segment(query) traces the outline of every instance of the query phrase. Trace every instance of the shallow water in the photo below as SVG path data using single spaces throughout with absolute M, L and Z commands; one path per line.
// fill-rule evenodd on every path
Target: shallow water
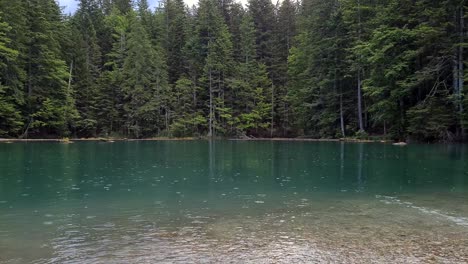
M 183 141 L 163 142 L 126 142 L 106 143 L 84 142 L 71 144 L 49 143 L 0 144 L 0 263 L 463 263 L 468 261 L 468 149 L 461 145 L 413 145 L 402 147 L 380 144 L 304 142 Z

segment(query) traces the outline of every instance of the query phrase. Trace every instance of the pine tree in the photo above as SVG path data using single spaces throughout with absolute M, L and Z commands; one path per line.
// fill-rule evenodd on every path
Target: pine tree
M 275 84 L 274 91 L 274 103 L 273 107 L 275 114 L 275 123 L 278 124 L 282 131 L 275 132 L 286 136 L 292 125 L 290 121 L 290 107 L 288 97 L 287 85 L 288 81 L 288 76 L 287 72 L 288 68 L 288 58 L 290 49 L 294 46 L 297 33 L 297 5 L 293 2 L 289 0 L 285 0 L 281 4 L 278 9 L 277 19 L 278 21 L 274 37 L 274 55 L 272 68 L 274 73 L 271 75 L 274 77 L 273 82 Z M 273 136 L 273 131 L 272 129 L 271 136 Z
M 224 127 L 230 116 L 230 109 L 225 108 L 225 78 L 227 75 L 229 67 L 228 66 L 232 59 L 232 49 L 231 36 L 225 23 L 224 22 L 216 3 L 212 0 L 201 0 L 198 12 L 196 32 L 199 44 L 199 51 L 201 56 L 204 60 L 203 74 L 200 81 L 205 85 L 208 96 L 208 136 L 211 137 L 215 135 L 215 130 L 218 129 L 225 133 Z
M 344 41 L 347 32 L 343 27 L 341 11 L 337 1 L 312 0 L 305 3 L 301 21 L 301 32 L 297 39 L 297 46 L 291 50 L 289 69 L 291 79 L 289 95 L 293 104 L 293 114 L 301 117 L 298 125 L 304 128 L 307 134 L 317 137 L 328 137 L 345 136 L 345 110 L 343 104 L 344 96 L 349 97 L 345 92 L 348 81 L 345 77 L 345 57 L 348 55 L 343 53 L 346 49 Z
M 71 21 L 73 29 L 75 32 L 72 36 L 74 45 L 72 47 L 73 54 L 69 65 L 73 77 L 71 82 L 75 95 L 77 109 L 81 118 L 77 125 L 79 134 L 83 136 L 96 136 L 98 127 L 97 112 L 100 111 L 99 101 L 97 101 L 99 91 L 98 86 L 98 82 L 101 72 L 101 49 L 98 43 L 97 33 L 95 29 L 95 22 L 100 23 L 100 18 L 96 22 L 95 14 L 99 12 L 99 7 L 97 2 L 93 0 L 81 0 L 79 8 Z
M 43 135 L 66 135 L 68 132 L 68 126 L 67 113 L 74 112 L 74 105 L 70 105 L 71 101 L 67 100 L 68 96 L 67 89 L 67 81 L 69 76 L 68 69 L 64 61 L 60 57 L 61 53 L 58 38 L 60 35 L 61 24 L 60 10 L 55 1 L 51 0 L 28 0 L 27 19 L 28 32 L 27 35 L 28 40 L 27 45 L 26 70 L 27 74 L 26 79 L 26 109 L 28 124 L 24 132 L 23 136 L 27 136 L 30 132 Z
M 274 32 L 276 25 L 275 10 L 274 6 L 270 0 L 249 0 L 248 5 L 248 11 L 253 19 L 256 31 L 256 35 L 257 57 L 258 61 L 265 64 L 269 69 L 270 74 L 271 72 L 271 67 L 273 63 L 273 54 Z
M 165 6 L 165 22 L 167 29 L 167 39 L 164 46 L 167 52 L 168 71 L 169 77 L 169 83 L 173 84 L 180 78 L 182 74 L 186 72 L 183 50 L 187 40 L 186 30 L 187 24 L 187 15 L 185 9 L 185 3 L 181 0 L 167 0 Z
M 125 97 L 124 107 L 126 120 L 125 125 L 129 135 L 133 134 L 134 136 L 139 137 L 142 135 L 147 136 L 156 131 L 169 128 L 169 101 L 164 97 L 168 95 L 167 86 L 167 74 L 165 66 L 165 62 L 160 48 L 154 48 L 147 33 L 138 18 L 133 17 L 131 23 L 127 46 L 128 50 L 123 66 L 123 72 L 124 82 L 122 87 L 122 91 Z M 161 115 L 165 117 L 162 124 L 161 120 Z
M 231 5 L 229 11 L 229 15 L 230 19 L 227 23 L 229 31 L 231 34 L 231 41 L 233 45 L 233 57 L 235 61 L 240 61 L 243 59 L 240 57 L 241 47 L 241 31 L 240 27 L 241 27 L 242 20 L 246 12 L 243 7 L 242 4 L 233 2 Z
M 2 24 L 0 32 L 1 36 L 0 44 L 2 47 L 0 80 L 1 92 L 2 109 L 4 110 L 0 116 L 3 121 L 1 127 L 3 136 L 20 136 L 25 126 L 24 124 L 26 120 L 24 116 L 25 105 L 24 84 L 26 75 L 25 70 L 25 61 L 27 52 L 27 44 L 26 6 L 24 1 L 10 1 L 2 0 L 0 3 L 0 8 L 3 12 L 0 13 L 0 21 Z
M 18 100 L 15 99 L 15 90 L 12 83 L 8 80 L 9 73 L 12 69 L 9 66 L 10 63 L 14 64 L 18 58 L 19 52 L 11 47 L 11 40 L 7 34 L 11 29 L 8 23 L 4 22 L 0 14 L 0 136 L 5 136 L 12 135 L 10 136 L 18 135 L 23 125 L 20 109 L 18 109 Z
M 270 98 L 271 90 L 271 85 L 265 65 L 257 61 L 254 23 L 252 18 L 248 13 L 243 17 L 240 29 L 241 50 L 240 54 L 242 59 L 238 64 L 235 77 L 230 80 L 230 88 L 233 94 L 232 97 L 234 111 L 236 131 L 233 131 L 233 134 L 254 134 L 258 135 L 265 134 L 264 131 L 268 128 L 271 123 L 271 103 Z
M 191 80 L 185 77 L 181 77 L 176 83 L 172 92 L 174 99 L 172 100 L 173 118 L 173 122 L 171 125 L 171 134 L 175 136 L 191 136 L 195 135 L 200 136 L 201 131 L 207 126 L 207 119 L 204 115 L 203 112 L 197 109 L 197 103 L 196 98 L 197 90 L 199 90 Z
M 112 2 L 113 6 L 119 10 L 121 14 L 128 14 L 132 9 L 132 0 L 112 0 Z
M 465 96 L 466 60 L 466 1 L 396 0 L 383 1 L 365 0 L 306 0 L 299 3 L 287 0 L 275 5 L 268 0 L 250 0 L 245 11 L 242 5 L 229 0 L 202 0 L 198 7 L 187 8 L 182 0 L 166 0 L 152 13 L 147 0 L 80 0 L 79 10 L 73 15 L 62 15 L 55 0 L 0 0 L 0 130 L 0 136 L 44 137 L 113 135 L 118 136 L 143 137 L 157 135 L 182 136 L 198 135 L 221 136 L 294 136 L 333 137 L 381 135 L 401 140 L 407 138 L 429 141 L 466 139 L 468 100 Z
M 128 45 L 128 34 L 130 30 L 130 21 L 128 17 L 122 14 L 117 8 L 113 8 L 109 16 L 106 17 L 106 26 L 112 30 L 112 49 L 106 54 L 105 58 L 104 69 L 98 81 L 99 85 L 98 101 L 101 102 L 101 109 L 97 114 L 98 122 L 100 129 L 104 135 L 108 135 L 114 133 L 121 135 L 129 133 L 125 128 L 124 111 L 123 107 L 124 103 L 122 88 L 122 84 L 124 81 L 123 69 L 124 61 L 127 55 Z

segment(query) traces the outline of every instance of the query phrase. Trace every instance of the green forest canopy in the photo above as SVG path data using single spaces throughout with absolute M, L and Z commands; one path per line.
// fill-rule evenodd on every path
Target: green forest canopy
M 466 0 L 306 0 L 299 2 L 285 0 L 275 5 L 269 0 L 249 0 L 246 8 L 233 0 L 200 0 L 197 7 L 187 7 L 182 0 L 164 0 L 155 11 L 149 10 L 147 0 L 80 0 L 78 10 L 71 16 L 64 15 L 55 0 L 0 0 L 0 137 L 84 137 L 107 136 L 131 137 L 174 136 L 234 136 L 281 137 L 304 136 L 319 138 L 377 135 L 398 139 L 408 138 L 425 141 L 463 140 L 468 120 L 464 84 L 467 62 Z

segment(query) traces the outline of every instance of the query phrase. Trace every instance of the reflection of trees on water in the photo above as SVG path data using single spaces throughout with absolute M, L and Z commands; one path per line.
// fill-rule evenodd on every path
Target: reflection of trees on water
M 215 196 L 215 186 L 214 186 L 216 179 L 216 174 L 215 176 L 216 167 L 215 169 L 216 163 L 215 142 L 213 139 L 209 139 L 211 140 L 208 140 L 208 177 L 209 189 L 208 191 L 210 200 L 211 199 L 216 199 Z
M 214 140 L 210 139 L 208 142 L 208 146 L 209 148 L 208 152 L 209 156 L 208 158 L 209 162 L 209 175 L 210 181 L 214 179 L 215 177 L 215 152 L 215 145 Z
M 364 145 L 365 144 L 362 143 L 358 144 L 358 151 L 357 170 L 357 187 L 356 191 L 359 192 L 360 192 L 364 191 L 365 187 L 365 181 L 363 178 L 363 160 L 364 152 L 363 154 L 364 149 Z
M 344 158 L 345 148 L 345 144 L 344 142 L 340 142 L 340 174 L 339 178 L 340 182 L 343 181 L 344 177 L 344 172 L 345 162 Z
M 462 144 L 463 145 L 448 144 L 447 149 L 448 153 L 451 160 L 458 165 L 457 168 L 457 172 L 453 176 L 453 185 L 452 190 L 454 191 L 461 192 L 466 191 L 464 187 L 468 178 L 467 176 L 468 172 L 467 163 L 465 154 L 466 150 L 466 145 Z

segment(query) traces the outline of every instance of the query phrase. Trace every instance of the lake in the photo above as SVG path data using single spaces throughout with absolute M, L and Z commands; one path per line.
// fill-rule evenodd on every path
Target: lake
M 51 143 L 24 143 L 0 144 L 0 263 L 459 263 L 468 262 L 468 148 L 463 145 L 411 145 L 403 147 L 375 143 L 231 141 L 135 141 L 110 143 L 78 142 L 73 144 Z

